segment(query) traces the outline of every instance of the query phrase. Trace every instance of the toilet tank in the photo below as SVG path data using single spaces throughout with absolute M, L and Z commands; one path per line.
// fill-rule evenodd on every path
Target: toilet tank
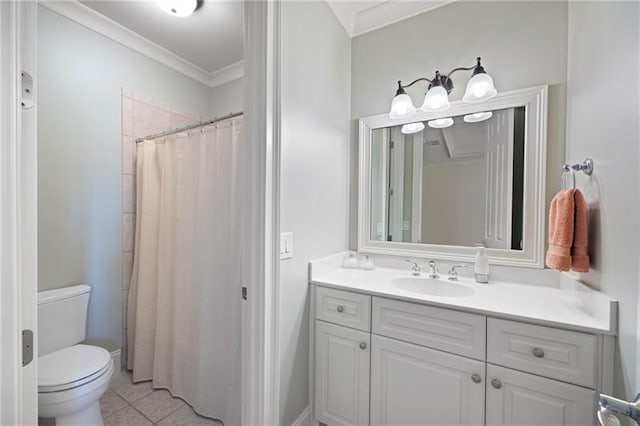
M 38 357 L 82 342 L 86 337 L 86 330 L 88 306 L 91 289 L 89 285 L 78 285 L 38 292 Z

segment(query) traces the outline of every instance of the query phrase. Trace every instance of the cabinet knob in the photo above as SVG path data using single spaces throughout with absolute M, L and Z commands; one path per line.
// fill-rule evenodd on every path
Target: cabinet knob
M 502 384 L 500 380 L 498 379 L 493 379 L 491 382 L 492 386 L 497 389 L 500 389 L 502 386 Z
M 342 313 L 344 311 L 344 307 L 342 305 L 338 305 L 337 308 L 337 312 Z
M 472 377 L 471 376 L 473 382 L 477 384 L 482 382 L 482 379 L 480 375 L 478 374 L 473 374 Z
M 367 344 L 365 342 L 361 342 L 359 345 L 360 349 L 365 350 L 367 348 Z
M 537 347 L 535 348 L 534 348 L 532 352 L 535 357 L 539 358 L 543 358 L 545 354 L 543 349 Z

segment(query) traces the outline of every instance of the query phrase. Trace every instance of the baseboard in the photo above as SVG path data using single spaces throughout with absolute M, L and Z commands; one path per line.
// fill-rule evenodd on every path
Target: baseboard
M 311 416 L 311 406 L 309 405 L 304 409 L 298 417 L 292 424 L 291 426 L 310 426 Z
M 114 369 L 115 372 L 119 372 L 121 369 L 122 364 L 121 363 L 121 349 L 117 349 L 110 354 L 113 361 Z

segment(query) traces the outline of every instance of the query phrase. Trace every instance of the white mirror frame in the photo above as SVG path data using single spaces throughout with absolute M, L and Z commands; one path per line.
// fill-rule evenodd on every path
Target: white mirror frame
M 523 250 L 487 249 L 490 264 L 539 268 L 544 268 L 545 226 L 545 200 L 548 86 L 544 85 L 500 93 L 494 98 L 478 104 L 472 104 L 455 101 L 447 111 L 425 112 L 420 110 L 408 119 L 396 120 L 389 118 L 388 113 L 361 118 L 359 124 L 358 251 L 368 253 L 468 262 L 473 262 L 476 249 L 471 247 L 398 242 L 370 240 L 371 196 L 371 134 L 374 129 L 396 126 L 414 122 L 431 120 L 444 117 L 453 117 L 477 112 L 525 106 L 526 110 L 525 135 L 523 219 Z

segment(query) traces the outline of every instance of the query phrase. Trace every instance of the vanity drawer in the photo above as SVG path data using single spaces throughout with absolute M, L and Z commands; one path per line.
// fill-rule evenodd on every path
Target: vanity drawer
M 376 334 L 480 360 L 485 360 L 486 328 L 486 320 L 484 316 L 400 301 L 374 297 L 372 313 L 372 332 Z
M 364 331 L 370 331 L 371 300 L 371 296 L 317 286 L 316 289 L 316 318 L 325 321 L 353 328 Z
M 595 388 L 596 352 L 596 336 L 588 334 L 504 320 L 489 318 L 488 323 L 487 354 L 488 362 L 543 376 L 592 388 Z

